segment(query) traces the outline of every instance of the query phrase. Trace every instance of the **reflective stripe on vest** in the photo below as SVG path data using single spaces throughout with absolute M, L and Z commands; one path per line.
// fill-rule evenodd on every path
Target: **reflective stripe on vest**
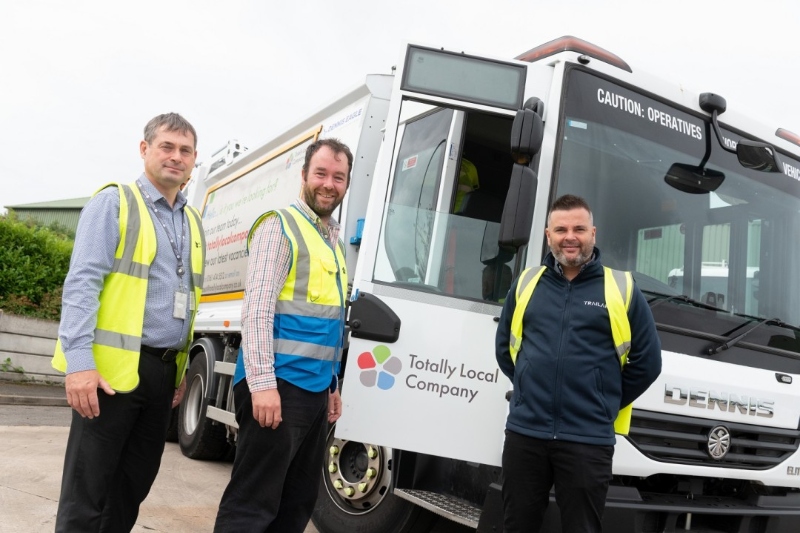
M 99 298 L 100 303 L 92 348 L 95 364 L 98 371 L 114 390 L 125 392 L 133 390 L 139 383 L 138 366 L 148 282 L 149 268 L 155 258 L 157 247 L 155 227 L 138 187 L 112 183 L 101 188 L 97 192 L 109 186 L 117 186 L 120 194 L 119 228 L 120 238 L 111 272 L 106 277 Z M 202 291 L 205 245 L 198 211 L 188 206 L 184 208 L 190 230 L 190 259 L 195 302 L 199 302 Z M 55 369 L 65 372 L 67 367 L 65 355 L 58 340 L 52 362 Z M 185 348 L 176 358 L 177 368 L 176 387 L 181 383 L 187 360 L 187 353 Z M 192 313 L 187 346 L 191 343 L 195 313 Z
M 604 288 L 606 307 L 608 312 L 613 339 L 621 370 L 627 362 L 627 356 L 631 346 L 631 331 L 627 313 L 630 306 L 633 289 L 633 280 L 630 272 L 615 270 L 604 266 Z M 516 299 L 516 306 L 512 316 L 509 347 L 512 361 L 516 365 L 517 354 L 521 348 L 524 328 L 523 323 L 523 317 L 537 284 L 545 270 L 545 265 L 537 268 L 526 268 L 520 276 L 515 293 Z M 614 423 L 615 433 L 627 435 L 629 431 L 632 411 L 632 404 L 621 409 Z

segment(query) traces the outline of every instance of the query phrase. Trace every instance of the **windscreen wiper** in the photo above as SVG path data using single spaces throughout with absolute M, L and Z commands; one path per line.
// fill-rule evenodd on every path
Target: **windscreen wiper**
M 663 298 L 659 299 L 655 299 L 648 301 L 651 309 L 666 302 L 675 301 L 689 304 L 700 308 L 718 311 L 724 311 L 724 310 L 712 305 L 694 300 L 688 296 L 680 294 L 670 295 L 653 291 L 643 290 L 641 291 Z
M 706 351 L 708 355 L 714 355 L 720 352 L 728 349 L 736 345 L 745 337 L 753 331 L 766 324 L 776 325 L 780 327 L 792 327 L 785 323 L 779 318 L 770 318 L 762 320 L 749 329 L 738 335 L 730 338 L 721 344 L 710 348 Z

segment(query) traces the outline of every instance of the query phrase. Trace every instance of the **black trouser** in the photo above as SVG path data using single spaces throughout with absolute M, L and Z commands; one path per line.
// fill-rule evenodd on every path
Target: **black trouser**
M 82 418 L 74 409 L 67 445 L 55 531 L 59 533 L 92 532 L 100 531 L 117 533 L 131 530 L 135 524 L 141 503 L 146 498 L 159 470 L 171 414 L 171 404 L 175 390 L 176 362 L 166 362 L 152 355 L 141 353 L 139 365 L 139 384 L 134 391 L 110 396 L 98 389 L 100 415 L 92 419 Z
M 215 533 L 302 533 L 307 526 L 316 501 L 323 465 L 323 454 L 327 427 L 328 390 L 313 394 L 279 378 L 278 389 L 281 400 L 282 421 L 276 430 L 261 427 L 253 416 L 250 390 L 245 380 L 240 381 L 234 388 L 237 421 L 239 428 L 235 458 L 230 481 L 223 494 L 214 529 Z
M 555 484 L 555 498 L 561 513 L 562 531 L 569 533 L 593 533 L 602 531 L 602 519 L 608 487 L 612 474 L 613 446 L 605 446 L 582 444 L 557 440 L 546 440 L 536 439 L 507 430 L 502 459 L 503 476 L 504 524 L 504 533 L 539 532 L 542 525 L 551 487 Z

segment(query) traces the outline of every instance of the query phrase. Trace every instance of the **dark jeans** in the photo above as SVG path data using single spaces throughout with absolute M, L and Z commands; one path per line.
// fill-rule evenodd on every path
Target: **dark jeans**
M 237 421 L 239 428 L 235 458 L 231 478 L 222 497 L 214 529 L 214 533 L 302 533 L 307 526 L 316 501 L 323 465 L 323 456 L 327 427 L 328 390 L 313 394 L 279 378 L 278 389 L 281 400 L 282 421 L 277 429 L 262 428 L 253 417 L 250 389 L 244 379 L 234 386 Z
M 138 516 L 140 504 L 144 501 L 158 473 L 171 414 L 171 403 L 175 390 L 176 362 L 164 362 L 155 356 L 141 353 L 139 365 L 140 383 L 134 391 L 110 396 L 98 389 L 100 415 L 92 419 L 83 418 L 74 410 L 68 439 L 55 529 L 56 533 L 95 532 L 123 532 L 132 530 Z
M 503 475 L 504 533 L 536 532 L 540 531 L 549 499 L 550 488 L 554 485 L 556 501 L 561 512 L 562 531 L 569 533 L 594 533 L 602 531 L 602 519 L 608 487 L 612 474 L 613 446 L 600 446 L 553 440 L 536 439 L 506 430 L 506 436 L 502 460 Z

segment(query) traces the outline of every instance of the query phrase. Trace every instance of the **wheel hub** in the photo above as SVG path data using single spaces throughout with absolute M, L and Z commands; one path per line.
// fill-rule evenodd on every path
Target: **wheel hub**
M 329 434 L 325 468 L 325 484 L 335 503 L 344 511 L 350 513 L 362 513 L 370 510 L 380 503 L 388 492 L 389 472 L 389 458 L 386 450 L 378 446 L 334 438 L 332 428 Z

